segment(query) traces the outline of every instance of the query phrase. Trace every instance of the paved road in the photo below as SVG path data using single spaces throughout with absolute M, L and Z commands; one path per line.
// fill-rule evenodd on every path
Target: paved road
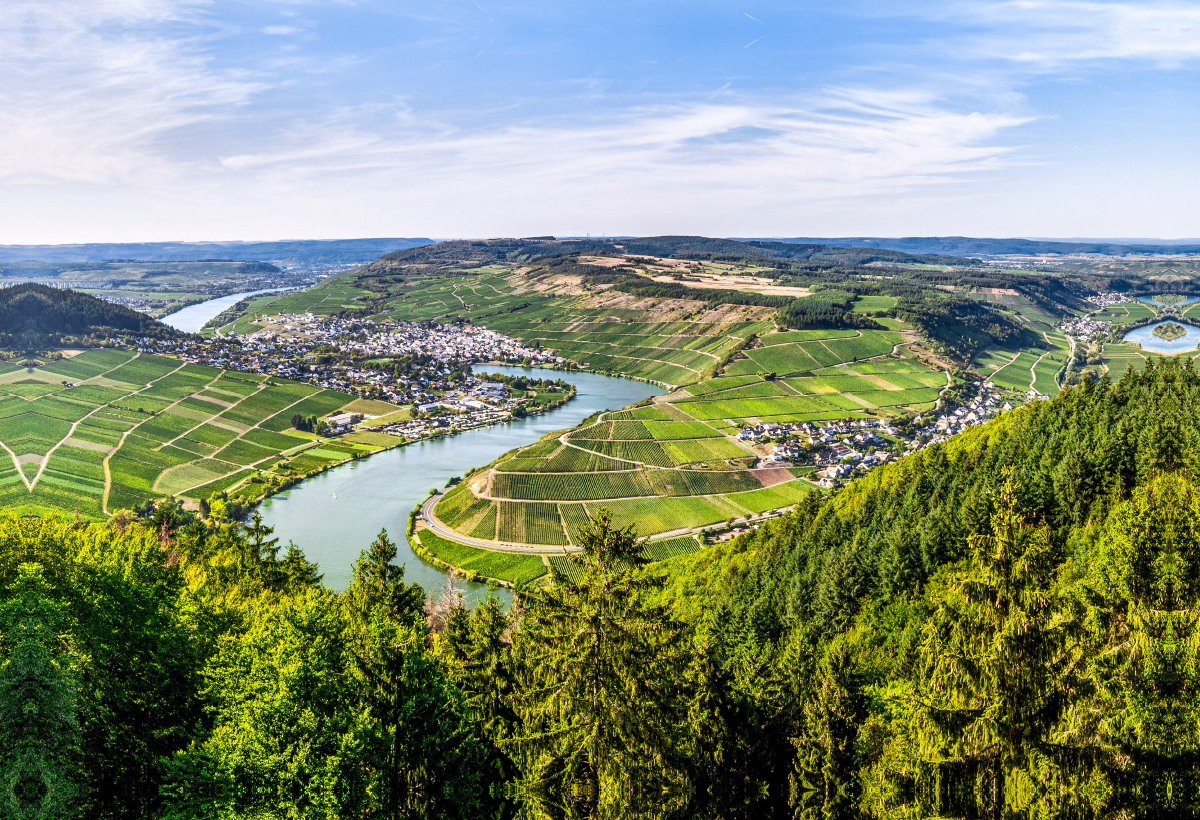
M 515 543 L 491 541 L 464 535 L 455 531 L 436 518 L 434 508 L 444 494 L 439 493 L 432 496 L 422 504 L 420 518 L 428 528 L 438 535 L 448 540 L 476 547 L 497 551 L 520 553 L 553 554 L 561 554 L 563 550 L 578 551 L 582 548 L 575 546 L 562 546 L 528 545 Z
M 491 541 L 464 535 L 452 529 L 436 518 L 433 509 L 445 493 L 439 493 L 432 496 L 422 504 L 419 517 L 426 527 L 441 537 L 451 541 L 475 547 L 496 551 L 532 554 L 560 554 L 565 550 L 570 552 L 581 551 L 581 546 L 559 546 L 531 545 L 507 542 Z M 687 535 L 696 535 L 709 530 L 726 528 L 726 522 L 722 521 L 694 528 L 683 528 L 650 536 L 648 540 L 655 541 Z M 756 515 L 751 515 L 735 519 L 735 524 L 751 525 L 767 521 L 781 516 L 771 511 Z

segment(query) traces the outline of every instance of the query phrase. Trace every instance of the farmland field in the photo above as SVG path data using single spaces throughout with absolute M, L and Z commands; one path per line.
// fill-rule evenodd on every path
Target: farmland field
M 293 475 L 345 460 L 354 449 L 365 453 L 378 448 L 358 443 L 345 450 L 320 450 L 311 436 L 288 434 L 293 408 L 324 415 L 353 402 L 354 397 L 299 383 L 187 364 L 171 358 L 113 350 L 89 350 L 69 358 L 31 362 L 29 367 L 0 370 L 0 440 L 7 452 L 0 453 L 0 494 L 6 508 L 19 513 L 58 510 L 94 519 L 171 494 L 195 501 L 270 469 Z M 281 454 L 298 456 L 277 466 Z
M 722 374 L 689 384 L 651 404 L 606 412 L 585 425 L 514 452 L 443 497 L 435 508 L 438 518 L 464 536 L 511 543 L 559 544 L 565 533 L 572 542 L 585 517 L 607 508 L 621 525 L 631 524 L 644 536 L 709 525 L 726 520 L 792 506 L 815 489 L 809 482 L 792 480 L 764 485 L 759 473 L 751 471 L 763 454 L 734 438 L 741 426 L 758 422 L 880 417 L 930 407 L 946 384 L 946 377 L 905 352 L 899 332 L 872 330 L 791 330 L 760 335 L 756 345 L 737 355 Z M 628 323 L 594 331 L 590 334 L 628 335 Z M 1024 365 L 1026 391 L 1033 359 Z M 549 516 L 557 501 L 557 520 Z M 755 372 L 774 369 L 776 376 Z
M 506 581 L 518 586 L 528 583 L 545 574 L 548 570 L 540 557 L 478 549 L 444 539 L 429 530 L 422 530 L 417 535 L 420 543 L 436 557 L 466 572 Z

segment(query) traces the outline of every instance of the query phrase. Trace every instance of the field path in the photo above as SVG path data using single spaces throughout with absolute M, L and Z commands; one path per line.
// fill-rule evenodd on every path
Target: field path
M 1 440 L 0 445 L 11 457 L 19 475 L 29 491 L 32 492 L 33 486 L 23 473 L 22 465 L 19 460 L 19 456 L 14 452 Z
M 68 440 L 73 437 L 76 430 L 81 423 L 109 404 L 105 404 L 93 410 L 72 424 L 67 434 L 46 453 L 30 487 L 31 490 L 37 484 L 48 464 L 53 453 Z M 121 401 L 151 388 L 154 383 L 148 383 L 146 387 L 122 397 Z M 182 362 L 181 365 L 160 378 L 165 378 L 173 374 L 187 364 Z M 129 361 L 135 361 L 142 354 L 140 353 Z M 109 485 L 106 479 L 106 490 Z M 107 462 L 107 454 L 105 460 Z M 116 448 L 113 448 L 114 453 Z
M 0 445 L 8 452 L 12 459 L 18 473 L 27 487 L 28 491 L 32 492 L 45 467 L 49 460 L 51 454 L 66 440 L 72 436 L 78 424 L 101 408 L 108 405 L 108 403 L 94 409 L 78 421 L 73 424 L 66 436 L 56 444 L 43 456 L 39 469 L 32 482 L 25 476 L 19 456 L 10 449 L 4 442 L 0 441 Z M 95 376 L 82 380 L 78 384 L 84 384 L 92 379 L 99 378 L 128 363 L 133 361 L 142 354 L 138 353 L 131 358 L 103 371 Z M 33 399 L 26 399 L 26 401 L 33 401 Z
M 1035 369 L 1042 359 L 1049 355 L 1049 351 L 1041 355 L 1030 367 L 1031 380 L 1030 381 L 1030 390 L 1036 390 L 1035 384 L 1036 380 L 1036 374 Z
M 419 517 L 426 527 L 439 536 L 458 543 L 496 551 L 520 553 L 560 554 L 564 551 L 578 551 L 582 548 L 575 546 L 528 545 L 510 542 L 490 541 L 460 534 L 455 531 L 436 518 L 433 509 L 444 494 L 439 493 L 429 497 L 421 506 Z
M 116 446 L 112 448 L 102 461 L 102 466 L 105 479 L 104 489 L 101 500 L 101 511 L 106 515 L 110 514 L 107 508 L 107 505 L 111 491 L 112 481 L 110 466 L 110 459 L 123 445 L 128 435 L 148 419 L 146 419 L 127 430 L 122 433 L 120 440 Z M 123 401 L 131 396 L 136 395 L 152 387 L 155 382 L 147 383 L 147 386 L 125 396 L 119 400 Z M 163 375 L 160 379 L 167 377 L 187 366 L 188 362 L 181 361 L 179 367 Z M 142 354 L 140 353 L 129 361 L 134 361 Z M 182 400 L 182 399 L 167 406 L 172 406 Z M 41 471 L 39 470 L 38 476 L 40 477 Z M 216 381 L 217 376 L 211 381 Z M 96 410 L 109 405 L 107 404 Z M 42 469 L 46 466 L 44 462 Z M 72 431 L 73 432 L 75 428 L 73 426 Z
M 438 501 L 444 496 L 444 491 L 431 496 L 421 505 L 418 520 L 440 537 L 450 541 L 492 551 L 532 554 L 561 554 L 565 551 L 572 552 L 580 551 L 582 547 L 574 546 L 530 545 L 510 542 L 490 541 L 460 534 L 436 518 L 434 510 Z M 657 541 L 687 535 L 697 535 L 709 530 L 726 527 L 726 522 L 722 520 L 691 528 L 682 528 L 649 536 L 646 540 Z M 734 524 L 748 525 L 781 517 L 772 511 L 756 514 L 748 514 L 735 518 Z M 722 496 L 695 496 L 701 498 L 718 499 Z M 725 501 L 732 508 L 732 502 Z

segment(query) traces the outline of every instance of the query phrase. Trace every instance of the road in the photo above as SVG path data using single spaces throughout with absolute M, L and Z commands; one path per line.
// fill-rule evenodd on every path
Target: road
M 581 546 L 559 546 L 531 545 L 506 542 L 491 541 L 464 535 L 452 529 L 436 518 L 434 508 L 445 493 L 439 493 L 429 497 L 421 506 L 419 517 L 426 527 L 441 537 L 454 542 L 488 550 L 517 553 L 536 554 L 560 554 L 565 550 L 570 552 L 581 551 Z M 712 530 L 725 529 L 728 525 L 723 521 L 693 528 L 683 528 L 650 536 L 647 540 L 655 541 L 688 535 L 696 535 Z M 734 519 L 734 525 L 751 525 L 771 520 L 783 514 L 772 511 Z

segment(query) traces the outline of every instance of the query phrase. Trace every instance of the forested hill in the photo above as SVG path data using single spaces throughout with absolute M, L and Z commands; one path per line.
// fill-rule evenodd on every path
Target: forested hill
M 821 262 L 839 265 L 863 265 L 875 262 L 892 263 L 978 265 L 978 260 L 942 255 L 916 255 L 878 248 L 848 248 L 769 241 L 742 241 L 694 236 L 662 236 L 614 240 L 585 239 L 557 240 L 552 237 L 521 239 L 455 240 L 390 253 L 381 257 L 376 267 L 386 267 L 389 263 L 434 265 L 472 263 L 481 265 L 499 262 L 518 262 L 566 254 L 619 253 L 681 259 L 793 260 Z
M 142 313 L 70 289 L 58 289 L 36 284 L 22 284 L 0 289 L 0 345 L 8 347 L 32 347 L 46 344 L 53 339 L 66 336 L 82 337 L 94 333 L 131 333 L 161 337 L 177 335 L 177 331 Z
M 1033 404 L 862 479 L 826 502 L 804 505 L 798 513 L 724 551 L 711 550 L 673 562 L 662 601 L 696 623 L 729 675 L 746 723 L 760 728 L 744 750 L 749 768 L 781 790 L 786 781 L 797 816 L 923 817 L 928 816 L 1192 816 L 1200 807 L 1200 790 L 1191 775 L 1200 746 L 1200 627 L 1200 490 L 1193 478 L 1200 466 L 1200 378 L 1189 364 L 1161 360 L 1143 372 L 1065 392 L 1053 401 Z M 751 656 L 762 666 L 748 679 L 739 670 Z M 1166 783 L 1188 783 L 1172 794 Z
M 102 525 L 49 519 L 0 519 L 0 797 L 28 801 L 19 817 L 504 817 L 532 820 L 674 818 L 1180 817 L 1200 811 L 1195 765 L 1200 749 L 1200 511 L 1200 375 L 1171 359 L 1120 379 L 1065 391 L 868 476 L 825 501 L 811 493 L 797 511 L 745 538 L 641 569 L 640 544 L 603 513 L 578 533 L 583 553 L 545 588 L 525 589 L 506 613 L 493 598 L 469 613 L 450 597 L 404 583 L 393 541 L 383 532 L 356 563 L 348 590 L 332 593 L 297 549 L 283 550 L 262 522 L 206 521 L 170 502 Z

